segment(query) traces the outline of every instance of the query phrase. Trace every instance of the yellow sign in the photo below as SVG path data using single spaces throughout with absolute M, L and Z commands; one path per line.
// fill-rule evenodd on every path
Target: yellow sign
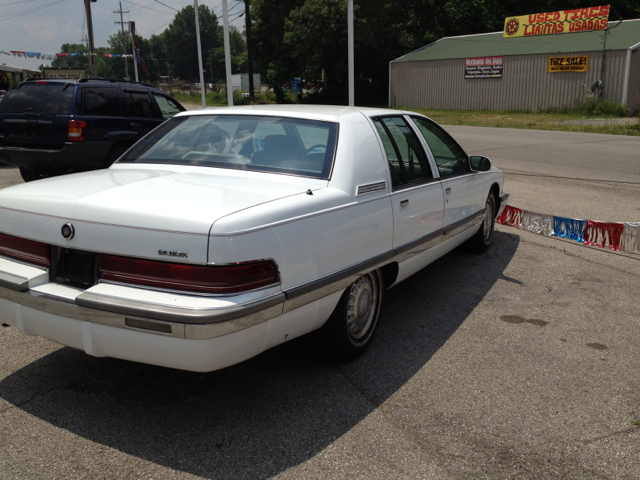
M 603 30 L 607 28 L 610 6 L 608 5 L 587 8 L 552 12 L 505 18 L 504 31 L 503 37 L 506 38 L 552 34 L 580 32 L 584 31 Z
M 548 72 L 588 72 L 588 66 L 589 56 L 573 56 L 571 57 L 549 57 L 548 62 Z

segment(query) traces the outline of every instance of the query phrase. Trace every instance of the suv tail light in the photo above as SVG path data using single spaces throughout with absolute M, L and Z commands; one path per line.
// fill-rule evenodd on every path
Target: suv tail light
M 278 283 L 278 273 L 273 261 L 262 261 L 229 265 L 222 265 L 202 266 L 170 263 L 100 254 L 98 259 L 100 272 L 104 280 L 181 291 L 211 294 L 234 294 L 253 290 Z
M 50 267 L 52 264 L 51 248 L 48 244 L 6 235 L 0 233 L 0 254 L 7 257 L 43 267 Z
M 67 141 L 84 141 L 85 129 L 87 126 L 86 122 L 70 119 L 68 123 L 68 136 Z

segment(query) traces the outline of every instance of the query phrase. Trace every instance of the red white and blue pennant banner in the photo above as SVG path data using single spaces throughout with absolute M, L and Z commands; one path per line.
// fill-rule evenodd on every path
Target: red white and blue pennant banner
M 16 57 L 29 58 L 33 58 L 45 60 L 54 60 L 58 58 L 72 57 L 89 55 L 89 53 L 80 51 L 75 53 L 47 53 L 33 52 L 0 50 L 0 54 L 2 54 Z M 132 54 L 115 54 L 96 52 L 93 55 L 113 58 L 132 57 Z
M 497 222 L 504 225 L 519 228 L 544 235 L 561 237 L 587 245 L 610 249 L 614 251 L 625 251 L 635 253 L 640 253 L 640 223 L 621 223 L 601 222 L 583 219 L 574 219 L 537 213 L 506 205 L 501 215 L 497 218 Z

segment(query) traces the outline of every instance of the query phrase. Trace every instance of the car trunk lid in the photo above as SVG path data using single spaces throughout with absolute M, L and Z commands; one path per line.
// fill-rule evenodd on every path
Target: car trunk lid
M 320 186 L 317 180 L 303 179 L 249 172 L 230 172 L 202 167 L 151 168 L 126 166 L 47 179 L 7 188 L 0 192 L 0 222 L 4 233 L 71 248 L 158 259 L 161 251 L 186 253 L 187 257 L 172 255 L 179 262 L 205 263 L 209 231 L 213 223 L 218 219 L 238 211 L 288 196 L 298 195 Z M 68 222 L 73 224 L 76 234 L 69 241 L 62 238 L 61 227 Z

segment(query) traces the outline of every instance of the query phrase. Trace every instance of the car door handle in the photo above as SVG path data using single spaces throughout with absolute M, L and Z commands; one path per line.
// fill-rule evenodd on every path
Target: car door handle
M 445 187 L 445 194 L 449 195 L 451 192 L 451 187 L 447 187 L 446 189 Z
M 400 206 L 401 210 L 408 208 L 409 204 L 409 200 L 404 200 L 400 202 Z
M 134 127 L 139 127 L 142 125 L 138 123 L 131 123 L 131 126 Z

